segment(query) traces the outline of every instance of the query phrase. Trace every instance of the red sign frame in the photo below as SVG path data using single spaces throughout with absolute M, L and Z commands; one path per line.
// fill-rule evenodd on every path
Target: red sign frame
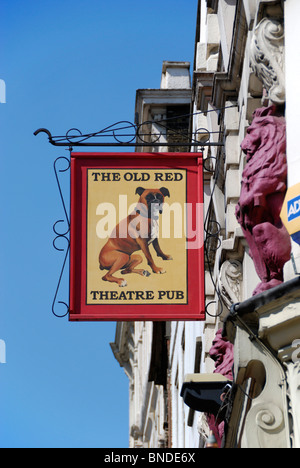
M 189 321 L 205 321 L 204 247 L 203 242 L 204 231 L 203 220 L 203 164 L 202 153 L 71 153 L 71 210 L 70 241 L 70 321 Z M 135 291 L 133 284 L 141 280 L 139 275 L 130 275 L 131 290 L 102 282 L 100 271 L 97 289 L 91 289 L 90 284 L 94 281 L 95 274 L 90 272 L 91 242 L 90 231 L 94 232 L 90 226 L 89 217 L 96 211 L 90 208 L 95 192 L 100 202 L 103 197 L 107 200 L 118 190 L 118 182 L 124 177 L 127 181 L 130 192 L 137 191 L 139 185 L 147 185 L 144 179 L 156 177 L 157 183 L 149 187 L 158 189 L 159 184 L 171 186 L 177 180 L 181 179 L 181 189 L 172 190 L 173 194 L 184 192 L 183 185 L 183 175 L 185 179 L 186 203 L 193 208 L 188 216 L 192 217 L 192 213 L 201 213 L 201 240 L 196 242 L 196 247 L 186 249 L 184 268 L 178 267 L 179 263 L 159 262 L 168 265 L 169 276 L 173 278 L 177 285 L 169 291 L 165 291 L 163 285 L 168 275 L 152 275 L 152 281 L 159 281 L 162 289 L 156 292 L 147 289 L 147 285 L 151 284 L 148 278 L 143 279 L 145 286 Z M 186 285 L 186 292 L 178 291 L 178 282 Z M 115 289 L 109 293 L 104 291 L 107 286 Z M 98 245 L 93 240 L 92 244 Z

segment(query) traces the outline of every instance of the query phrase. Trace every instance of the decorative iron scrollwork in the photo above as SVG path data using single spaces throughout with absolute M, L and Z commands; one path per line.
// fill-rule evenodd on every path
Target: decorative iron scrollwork
M 83 134 L 79 129 L 73 128 L 67 131 L 65 135 L 61 136 L 52 136 L 51 132 L 43 127 L 34 132 L 35 136 L 41 133 L 45 133 L 48 135 L 49 143 L 55 146 L 63 146 L 71 148 L 77 146 L 86 146 L 119 147 L 124 146 L 141 147 L 145 146 L 162 147 L 187 147 L 185 148 L 196 147 L 223 146 L 223 142 L 210 142 L 210 132 L 206 129 L 198 129 L 189 136 L 186 132 L 182 132 L 177 129 L 169 128 L 168 123 L 163 120 L 161 121 L 150 121 L 137 124 L 127 121 L 121 121 L 107 127 L 97 132 L 87 134 Z M 168 129 L 168 133 L 173 133 L 181 137 L 181 141 L 172 142 L 160 141 Z M 155 124 L 156 130 L 153 132 L 153 124 Z M 152 126 L 151 130 L 148 126 Z
M 218 317 L 222 315 L 224 309 L 223 304 L 223 300 L 218 284 L 215 284 L 213 277 L 213 273 L 211 269 L 211 264 L 209 252 L 216 252 L 221 246 L 221 237 L 220 239 L 221 228 L 220 224 L 215 220 L 208 218 L 206 226 L 204 228 L 206 237 L 205 239 L 204 246 L 205 256 L 207 261 L 208 269 L 214 288 L 216 294 L 219 300 L 220 311 L 215 314 L 209 313 L 209 306 L 212 304 L 217 304 L 216 300 L 211 301 L 206 304 L 206 315 L 213 317 Z
M 55 222 L 53 226 L 55 237 L 53 241 L 53 245 L 56 250 L 61 252 L 65 252 L 65 255 L 59 279 L 55 293 L 53 302 L 52 306 L 52 310 L 53 314 L 57 317 L 62 318 L 67 316 L 69 312 L 69 306 L 66 302 L 57 300 L 58 295 L 60 288 L 66 265 L 69 254 L 70 246 L 69 234 L 70 232 L 70 222 L 69 217 L 64 198 L 59 178 L 59 173 L 67 172 L 70 168 L 70 162 L 68 158 L 64 157 L 60 157 L 55 160 L 54 165 L 54 170 L 65 217 L 65 219 L 61 219 Z M 56 311 L 57 304 L 61 304 L 67 309 L 64 314 L 58 314 Z M 58 165 L 63 162 L 67 163 L 67 167 L 58 169 Z M 63 230 L 58 229 L 58 224 L 62 228 L 62 224 L 66 224 Z M 62 249 L 60 241 L 63 241 L 64 245 Z
M 33 133 L 36 136 L 41 133 L 45 133 L 48 137 L 49 143 L 54 146 L 66 147 L 71 151 L 75 147 L 151 147 L 155 148 L 164 147 L 169 147 L 170 151 L 183 147 L 188 151 L 195 147 L 195 151 L 203 151 L 205 147 L 224 147 L 224 141 L 210 142 L 211 133 L 217 133 L 221 134 L 221 132 L 210 132 L 204 128 L 200 128 L 190 134 L 186 128 L 184 131 L 174 124 L 174 120 L 199 114 L 219 111 L 222 109 L 212 109 L 205 112 L 200 112 L 159 120 L 143 122 L 139 124 L 124 120 L 108 126 L 97 132 L 83 134 L 78 128 L 72 128 L 65 133 L 67 134 L 60 136 L 53 136 L 49 130 L 45 128 L 40 128 Z M 69 315 L 69 305 L 64 301 L 57 301 L 70 249 L 70 242 L 69 238 L 70 230 L 70 222 L 68 213 L 64 199 L 59 178 L 59 174 L 69 171 L 70 167 L 70 160 L 65 157 L 58 157 L 54 163 L 54 169 L 65 218 L 54 222 L 53 229 L 55 236 L 53 243 L 54 248 L 60 252 L 65 252 L 65 255 L 53 301 L 52 307 L 52 311 L 55 316 L 61 318 Z M 214 228 L 212 230 L 214 220 L 209 220 L 209 224 L 206 224 L 206 246 L 208 239 L 214 238 L 219 244 L 219 226 L 216 233 Z M 68 310 L 63 314 L 58 314 L 56 311 L 57 304 L 62 304 Z M 205 170 L 210 171 L 208 161 L 213 158 L 211 156 L 204 161 Z M 166 142 L 166 134 L 169 137 L 176 136 L 175 141 Z M 63 162 L 67 163 L 65 168 L 58 169 L 58 165 Z M 237 106 L 236 104 L 222 108 L 223 109 Z M 63 229 L 62 224 L 66 225 Z M 60 243 L 63 242 L 64 248 Z
M 224 303 L 219 286 L 215 281 L 212 265 L 214 261 L 215 254 L 220 247 L 222 242 L 221 237 L 221 224 L 214 218 L 213 211 L 213 196 L 219 175 L 220 169 L 220 158 L 217 158 L 210 155 L 204 161 L 204 169 L 213 173 L 214 183 L 210 198 L 209 206 L 207 210 L 206 218 L 204 224 L 205 239 L 204 244 L 204 249 L 206 261 L 206 267 L 211 279 L 218 302 L 216 299 L 211 301 L 206 304 L 206 314 L 214 318 L 219 317 L 222 315 L 224 308 Z M 219 303 L 219 311 L 215 313 L 209 312 L 210 305 Z

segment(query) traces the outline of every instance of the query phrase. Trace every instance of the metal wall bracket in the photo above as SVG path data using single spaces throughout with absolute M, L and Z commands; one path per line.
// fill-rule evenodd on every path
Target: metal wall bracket
M 55 160 L 54 165 L 54 170 L 60 196 L 62 202 L 65 219 L 61 219 L 55 222 L 53 226 L 55 237 L 53 241 L 53 245 L 56 250 L 61 252 L 65 252 L 65 256 L 63 262 L 52 305 L 52 311 L 55 316 L 59 318 L 66 317 L 69 313 L 69 306 L 66 302 L 57 300 L 67 261 L 69 256 L 70 244 L 69 236 L 70 230 L 70 222 L 59 178 L 59 174 L 65 172 L 69 171 L 70 167 L 70 160 L 65 157 L 60 157 Z M 66 310 L 63 314 L 59 314 L 56 310 L 58 304 L 62 304 Z M 64 168 L 58 169 L 58 165 L 62 163 L 66 166 Z M 58 225 L 65 225 L 62 231 L 58 229 Z M 61 245 L 61 240 L 65 246 L 62 249 Z
M 75 128 L 68 130 L 64 136 L 52 136 L 51 132 L 43 127 L 34 132 L 35 137 L 41 133 L 47 134 L 49 143 L 55 146 L 72 148 L 77 147 L 150 147 L 158 148 L 159 147 L 167 147 L 171 148 L 180 147 L 187 147 L 185 148 L 197 147 L 201 148 L 215 146 L 215 147 L 224 146 L 224 142 L 209 142 L 211 133 L 206 129 L 199 129 L 190 136 L 181 134 L 182 132 L 172 129 L 168 129 L 172 134 L 182 138 L 182 141 L 170 142 L 160 142 L 161 137 L 163 137 L 163 131 L 156 133 L 151 133 L 142 130 L 142 126 L 151 124 L 147 122 L 138 125 L 125 121 L 121 121 L 97 132 L 88 134 L 84 134 L 79 130 Z M 165 130 L 169 127 L 161 125 Z
M 206 147 L 223 147 L 225 142 L 210 142 L 211 134 L 207 129 L 201 128 L 189 135 L 186 129 L 182 130 L 168 127 L 167 118 L 166 120 L 137 124 L 127 121 L 121 121 L 107 127 L 97 132 L 86 134 L 75 128 L 68 130 L 64 136 L 53 136 L 49 130 L 45 128 L 40 128 L 33 133 L 36 136 L 41 133 L 45 133 L 48 137 L 49 143 L 54 146 L 61 147 L 67 147 L 71 153 L 74 147 L 112 147 L 157 148 L 168 147 L 170 152 L 173 148 L 187 148 L 185 149 L 193 148 L 202 150 Z M 59 301 L 58 297 L 68 258 L 69 257 L 70 245 L 69 235 L 70 231 L 70 222 L 63 195 L 59 177 L 60 173 L 66 172 L 70 170 L 70 160 L 65 157 L 60 157 L 55 160 L 54 165 L 55 175 L 63 208 L 65 219 L 56 221 L 53 226 L 55 237 L 53 241 L 53 245 L 55 249 L 65 254 L 52 306 L 52 311 L 55 316 L 60 318 L 65 317 L 69 314 L 69 305 L 64 301 Z M 153 123 L 162 130 L 156 133 L 149 132 L 149 126 Z M 166 130 L 170 136 L 176 136 L 176 142 L 165 142 Z M 57 314 L 57 304 L 62 304 L 67 310 L 62 314 Z M 67 167 L 58 170 L 58 165 L 63 162 Z M 66 227 L 59 231 L 58 226 L 62 227 L 63 223 Z M 65 244 L 64 248 L 61 247 L 61 241 Z M 164 142 L 160 141 L 163 136 Z

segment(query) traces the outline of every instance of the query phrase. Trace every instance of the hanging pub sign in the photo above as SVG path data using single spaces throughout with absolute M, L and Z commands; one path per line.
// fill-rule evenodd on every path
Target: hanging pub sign
M 70 321 L 116 321 L 205 320 L 204 292 L 203 170 L 201 153 L 71 153 L 71 162 L 70 305 Z

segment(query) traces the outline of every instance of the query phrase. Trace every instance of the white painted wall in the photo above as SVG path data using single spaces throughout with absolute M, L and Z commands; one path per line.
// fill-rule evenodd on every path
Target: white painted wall
M 171 329 L 170 355 L 171 367 L 171 383 L 172 405 L 172 448 L 197 448 L 199 444 L 199 440 L 198 423 L 199 413 L 195 413 L 193 427 L 187 425 L 189 413 L 189 408 L 185 405 L 183 400 L 180 395 L 185 376 L 194 373 L 195 355 L 196 350 L 195 346 L 197 338 L 203 335 L 203 322 L 171 322 Z M 202 366 L 204 362 L 204 354 L 202 357 Z

